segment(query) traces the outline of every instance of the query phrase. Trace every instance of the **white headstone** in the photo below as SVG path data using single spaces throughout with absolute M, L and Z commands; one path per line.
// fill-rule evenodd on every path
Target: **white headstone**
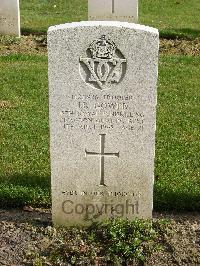
M 52 211 L 54 224 L 62 225 L 86 224 L 92 221 L 104 219 L 110 217 L 132 217 L 150 218 L 152 214 L 153 196 L 154 160 L 156 115 L 156 89 L 158 61 L 158 47 L 159 37 L 156 29 L 135 24 L 115 22 L 80 22 L 50 27 L 48 33 L 49 77 L 50 109 L 51 168 L 52 188 Z
M 14 35 L 20 37 L 20 21 L 19 4 L 19 0 L 0 0 L 0 34 L 9 35 Z
M 108 21 L 112 20 L 113 21 L 119 21 L 132 22 L 137 23 L 138 19 L 138 0 L 88 0 L 88 20 L 104 21 L 104 20 Z

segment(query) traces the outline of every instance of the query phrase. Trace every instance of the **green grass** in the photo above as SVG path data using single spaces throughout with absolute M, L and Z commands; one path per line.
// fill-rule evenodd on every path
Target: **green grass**
M 75 21 L 87 20 L 87 0 L 29 0 L 20 0 L 21 17 L 21 21 L 22 33 L 46 33 L 49 26 Z
M 46 204 L 46 198 L 49 194 L 50 181 L 49 158 L 49 139 L 48 116 L 47 67 L 47 58 L 42 56 L 38 57 L 36 56 L 12 55 L 10 56 L 1 57 L 0 61 L 1 69 L 0 79 L 1 87 L 1 92 L 0 101 L 9 101 L 9 108 L 0 108 L 0 139 L 1 155 L 0 178 L 1 185 L 0 194 L 0 204 L 13 205 L 21 205 L 29 202 L 41 204 Z
M 192 38 L 200 36 L 200 0 L 141 0 L 139 3 L 139 23 L 147 25 L 157 27 L 160 31 L 161 36 L 169 38 Z M 87 0 L 20 0 L 21 20 L 21 25 L 23 34 L 46 32 L 49 26 L 59 24 L 75 21 L 87 20 Z
M 0 57 L 0 76 L 1 90 L 0 101 L 8 101 L 8 105 L 0 108 L 0 145 L 1 151 L 0 174 L 0 206 L 22 206 L 27 203 L 37 206 L 50 206 L 50 183 L 49 150 L 48 104 L 47 60 L 46 56 L 9 55 Z M 200 149 L 198 132 L 199 122 L 199 90 L 200 78 L 199 73 L 200 57 L 172 56 L 161 56 L 160 60 L 159 75 L 157 129 L 156 160 L 156 177 L 154 203 L 156 210 L 200 210 L 200 179 L 198 175 L 199 153 Z
M 156 169 L 157 181 L 155 187 L 155 208 L 165 210 L 169 209 L 184 210 L 200 210 L 200 179 L 199 172 L 200 144 L 199 127 L 200 129 L 199 117 L 200 113 L 199 108 L 199 91 L 200 77 L 199 73 L 200 63 L 200 57 L 173 56 L 173 57 L 165 56 L 160 59 L 158 98 L 157 132 L 156 161 Z
M 200 1 L 198 0 L 140 0 L 139 3 L 139 23 L 143 24 L 158 28 L 160 31 L 160 35 L 164 37 L 171 38 L 184 38 L 188 37 L 191 38 L 200 36 Z

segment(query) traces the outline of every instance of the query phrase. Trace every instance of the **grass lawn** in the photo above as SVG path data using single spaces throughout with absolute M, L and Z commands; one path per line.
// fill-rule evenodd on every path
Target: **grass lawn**
M 87 0 L 29 0 L 22 0 L 20 2 L 21 18 L 21 22 L 22 32 L 29 33 L 35 32 L 36 34 L 41 32 L 46 33 L 49 26 L 75 21 L 87 20 Z
M 9 55 L 0 57 L 0 81 L 1 85 L 0 106 L 0 142 L 1 152 L 0 175 L 0 206 L 22 206 L 29 203 L 36 206 L 50 206 L 50 182 L 49 149 L 48 104 L 47 57 L 43 56 L 23 55 Z M 156 163 L 156 177 L 154 201 L 155 208 L 165 210 L 169 209 L 182 210 L 200 210 L 200 180 L 198 176 L 199 151 L 198 122 L 199 112 L 198 99 L 200 78 L 199 73 L 200 57 L 172 56 L 161 56 L 159 70 L 158 103 L 157 128 Z
M 160 30 L 161 37 L 162 36 L 174 38 L 179 37 L 189 37 L 191 38 L 200 36 L 200 0 L 139 0 L 139 23 L 156 27 Z M 75 21 L 87 20 L 87 0 L 20 0 L 21 21 L 22 33 L 46 33 L 48 26 Z
M 174 57 L 164 56 L 160 59 L 159 75 L 158 98 L 157 128 L 156 163 L 156 179 L 154 199 L 155 201 L 155 208 L 165 210 L 170 209 L 183 210 L 200 210 L 200 178 L 199 173 L 200 143 L 199 130 L 200 126 L 199 119 L 199 91 L 200 77 L 199 73 L 200 65 L 200 57 L 172 56 Z
M 158 28 L 161 36 L 170 38 L 174 38 L 178 37 L 182 38 L 187 37 L 191 38 L 200 36 L 200 1 L 198 0 L 139 0 L 139 21 L 140 23 Z
M 0 179 L 1 185 L 0 200 L 0 204 L 9 204 L 20 205 L 28 201 L 34 202 L 39 204 L 46 203 L 46 196 L 49 195 L 50 180 L 49 159 L 49 137 L 48 120 L 47 67 L 47 60 L 46 56 L 42 57 L 20 55 L 22 56 L 13 56 L 1 57 L 0 62 L 1 67 L 0 82 L 2 86 L 1 91 L 0 101 L 5 101 L 1 105 L 5 107 L 0 108 L 0 140 L 1 154 Z

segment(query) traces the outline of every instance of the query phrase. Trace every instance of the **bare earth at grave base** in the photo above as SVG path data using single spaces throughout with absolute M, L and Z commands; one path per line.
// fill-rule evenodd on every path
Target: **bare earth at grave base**
M 12 37 L 6 37 L 0 38 L 0 54 L 2 55 L 15 54 L 19 54 L 23 53 L 28 54 L 34 54 L 43 55 L 47 54 L 47 44 L 46 35 L 34 36 L 36 35 L 32 35 L 28 36 L 22 36 L 21 39 L 17 39 Z M 161 40 L 160 38 L 160 53 L 162 54 L 173 55 L 177 54 L 177 55 L 200 56 L 200 38 L 197 38 L 193 40 L 186 40 L 182 39 L 178 40 L 170 40 L 162 38 Z
M 66 243 L 67 251 L 70 254 L 75 254 L 80 260 L 81 256 L 87 256 L 91 251 L 88 252 L 89 243 L 80 238 L 80 229 L 73 229 L 75 237 L 70 237 L 70 230 L 65 230 L 61 229 L 57 230 L 52 227 L 50 210 L 41 209 L 23 208 L 27 211 L 21 210 L 0 210 L 0 265 L 33 265 L 34 259 L 36 263 L 40 261 L 39 257 L 43 257 L 44 264 L 34 264 L 37 265 L 71 265 L 67 263 L 61 264 L 52 264 L 49 259 L 49 256 L 53 249 L 57 249 L 61 245 L 60 236 L 64 235 L 68 235 L 69 239 Z M 155 253 L 147 259 L 147 265 L 200 265 L 200 214 L 196 213 L 179 214 L 159 213 L 154 213 L 154 221 L 163 218 L 170 220 L 167 226 L 167 231 L 163 232 L 162 245 L 162 250 Z M 101 256 L 97 257 L 95 264 L 86 264 L 89 265 L 114 265 L 108 262 L 104 256 L 104 251 L 102 246 Z M 132 265 L 138 265 L 140 264 L 134 263 Z M 75 265 L 84 265 L 76 263 Z M 92 248 L 96 248 L 94 245 Z

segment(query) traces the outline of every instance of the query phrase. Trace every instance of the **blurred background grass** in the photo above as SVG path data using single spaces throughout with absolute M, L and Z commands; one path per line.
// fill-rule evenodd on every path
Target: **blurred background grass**
M 155 27 L 159 29 L 161 36 L 169 38 L 192 38 L 200 36 L 200 0 L 139 0 L 139 23 Z M 87 0 L 21 0 L 20 2 L 21 20 L 22 34 L 37 33 L 46 33 L 49 26 L 75 21 L 81 21 L 88 20 L 87 15 Z

